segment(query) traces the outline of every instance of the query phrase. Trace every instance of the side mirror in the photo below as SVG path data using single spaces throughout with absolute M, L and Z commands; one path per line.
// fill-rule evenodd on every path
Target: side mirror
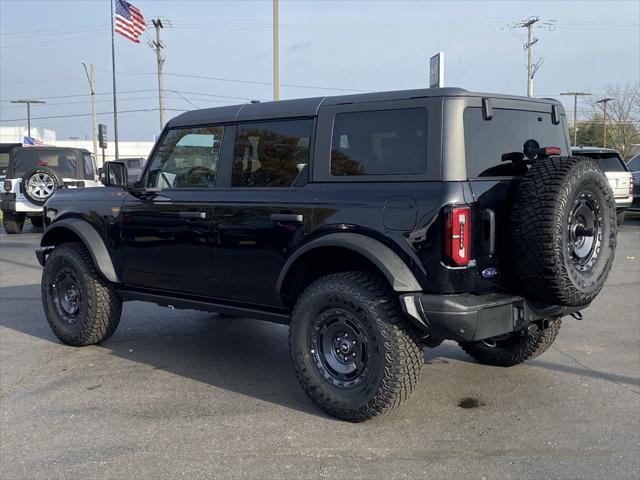
M 101 182 L 106 186 L 125 188 L 127 184 L 128 175 L 126 166 L 124 162 L 110 161 L 105 163 L 100 176 Z

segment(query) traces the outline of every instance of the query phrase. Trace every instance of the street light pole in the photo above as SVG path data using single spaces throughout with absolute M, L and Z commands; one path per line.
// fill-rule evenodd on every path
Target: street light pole
M 45 104 L 46 102 L 41 100 L 29 99 L 21 99 L 19 100 L 15 100 L 11 101 L 11 103 L 18 104 L 26 104 L 27 106 L 27 111 L 28 133 L 28 137 L 31 137 L 31 121 L 30 106 L 32 103 L 35 104 Z
M 606 148 L 606 143 L 607 119 L 607 115 L 606 111 L 608 102 L 614 100 L 611 98 L 607 98 L 599 100 L 595 103 L 599 104 L 603 104 L 603 148 Z
M 92 130 L 93 152 L 97 158 L 97 120 L 96 115 L 95 82 L 94 65 L 91 63 L 88 70 L 86 65 L 83 61 L 82 63 L 89 82 L 90 92 L 91 96 L 92 118 Z
M 273 0 L 273 97 L 274 101 L 279 100 L 279 23 L 278 4 L 278 0 Z
M 582 92 L 564 92 L 559 95 L 565 95 L 574 96 L 574 101 L 573 124 L 573 145 L 576 146 L 577 144 L 577 100 L 578 96 L 590 96 L 590 93 Z

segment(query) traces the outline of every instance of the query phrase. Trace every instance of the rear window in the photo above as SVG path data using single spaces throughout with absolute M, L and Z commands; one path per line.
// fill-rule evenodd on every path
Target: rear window
M 564 116 L 558 125 L 553 125 L 550 113 L 543 113 L 517 110 L 493 109 L 493 120 L 483 120 L 481 108 L 469 107 L 464 110 L 464 128 L 467 174 L 469 178 L 520 175 L 524 174 L 526 167 L 520 162 L 513 162 L 513 158 L 522 153 L 525 141 L 532 139 L 537 141 L 541 147 L 559 147 L 562 155 L 568 155 L 567 140 L 565 132 Z
M 582 152 L 576 151 L 575 154 L 579 156 L 588 157 L 594 159 L 599 165 L 603 170 L 613 172 L 623 172 L 627 170 L 623 161 L 618 154 L 612 153 Z
M 427 110 L 423 108 L 387 110 L 336 114 L 334 123 L 331 156 L 331 175 L 336 176 L 393 175 L 423 174 L 426 170 L 427 154 Z
M 60 177 L 75 178 L 77 170 L 77 163 L 75 151 L 71 150 L 44 150 L 36 148 L 17 151 L 15 157 L 12 172 L 14 178 L 20 177 L 32 170 L 39 167 L 46 167 L 52 169 L 57 172 Z

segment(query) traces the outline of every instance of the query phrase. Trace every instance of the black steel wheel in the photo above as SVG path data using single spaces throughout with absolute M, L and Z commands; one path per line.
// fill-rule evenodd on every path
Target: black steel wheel
M 41 287 L 43 304 L 47 320 L 54 334 L 64 343 L 75 346 L 84 346 L 98 343 L 107 339 L 115 332 L 120 320 L 122 302 L 112 285 L 98 272 L 89 253 L 82 243 L 68 243 L 56 247 L 47 259 L 43 272 Z
M 397 297 L 385 280 L 374 274 L 363 272 L 345 272 L 325 276 L 308 286 L 298 299 L 293 311 L 289 341 L 294 368 L 304 390 L 314 403 L 330 415 L 351 421 L 363 421 L 395 408 L 406 401 L 418 382 L 423 356 L 417 332 L 403 315 Z

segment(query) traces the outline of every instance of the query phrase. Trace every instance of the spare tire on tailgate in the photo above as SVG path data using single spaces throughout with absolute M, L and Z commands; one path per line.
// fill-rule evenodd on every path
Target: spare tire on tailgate
M 589 304 L 601 290 L 613 263 L 616 241 L 616 212 L 613 194 L 603 170 L 591 159 L 576 157 L 549 157 L 535 162 L 524 176 L 518 188 L 511 216 L 512 244 L 514 253 L 515 273 L 521 293 L 526 297 L 545 303 L 568 306 L 583 306 Z

